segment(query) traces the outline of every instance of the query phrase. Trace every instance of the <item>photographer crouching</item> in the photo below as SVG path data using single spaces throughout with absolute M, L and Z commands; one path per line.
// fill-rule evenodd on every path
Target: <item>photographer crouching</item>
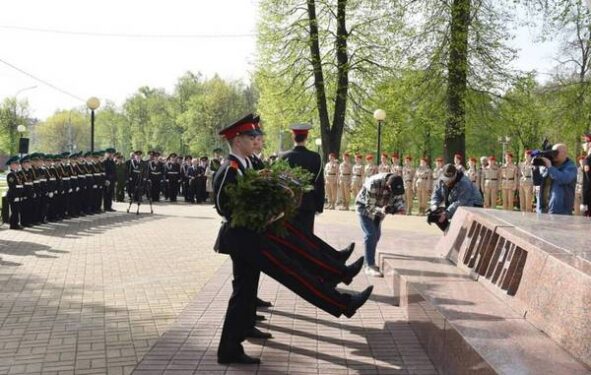
M 544 188 L 548 188 L 548 202 L 542 206 L 547 207 L 547 212 L 551 214 L 571 215 L 573 210 L 577 172 L 577 168 L 574 162 L 567 157 L 567 148 L 565 144 L 555 144 L 552 148 L 553 152 L 545 155 L 550 155 L 551 159 L 545 156 L 539 156 L 538 158 L 543 165 L 540 169 L 540 174 L 544 180 Z M 540 203 L 536 212 L 541 213 Z M 541 200 L 546 194 L 540 194 Z
M 427 218 L 428 224 L 435 223 L 443 232 L 448 228 L 450 221 L 459 206 L 479 207 L 483 207 L 483 199 L 479 190 L 463 172 L 456 169 L 455 165 L 447 164 L 443 168 L 443 172 L 431 197 L 430 206 Z

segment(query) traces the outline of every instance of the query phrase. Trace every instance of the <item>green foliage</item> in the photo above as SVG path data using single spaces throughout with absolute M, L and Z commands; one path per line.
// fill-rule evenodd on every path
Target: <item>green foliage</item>
M 273 164 L 270 168 L 257 171 L 251 169 L 247 170 L 243 176 L 239 176 L 236 184 L 227 186 L 225 191 L 228 196 L 232 214 L 231 227 L 244 227 L 254 231 L 261 232 L 268 230 L 279 235 L 285 234 L 284 222 L 293 218 L 299 206 L 302 194 L 313 187 L 306 182 L 312 180 L 311 174 L 299 167 L 291 168 L 287 162 L 281 161 Z
M 18 140 L 19 136 L 17 130 L 18 125 L 23 125 L 27 126 L 27 130 L 31 131 L 28 110 L 29 105 L 27 101 L 18 101 L 13 97 L 11 98 L 6 98 L 0 105 L 0 154 L 8 154 L 12 155 L 16 153 L 18 149 Z
M 55 153 L 67 151 L 82 151 L 90 149 L 90 131 L 89 116 L 86 111 L 76 110 L 59 111 L 44 121 L 36 125 L 36 142 L 30 146 L 33 151 L 42 151 L 48 153 Z

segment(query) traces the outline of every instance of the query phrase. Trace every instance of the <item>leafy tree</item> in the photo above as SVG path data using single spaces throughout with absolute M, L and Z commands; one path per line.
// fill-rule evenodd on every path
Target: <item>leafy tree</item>
M 15 97 L 5 98 L 0 107 L 0 153 L 7 153 L 11 155 L 15 154 L 18 150 L 18 136 L 17 127 L 22 124 L 28 127 L 31 125 L 29 117 L 29 103 L 25 100 L 17 101 Z

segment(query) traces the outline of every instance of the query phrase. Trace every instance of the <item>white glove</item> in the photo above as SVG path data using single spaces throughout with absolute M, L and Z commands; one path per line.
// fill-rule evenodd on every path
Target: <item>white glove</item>
M 70 188 L 68 191 L 68 193 L 72 193 L 73 190 Z
M 105 181 L 105 186 L 108 187 L 110 186 L 110 181 L 108 180 Z
M 49 198 L 53 198 L 54 195 L 53 192 L 51 192 L 48 194 Z
M 81 189 L 77 187 L 76 189 L 76 193 L 77 192 Z
M 588 206 L 584 204 L 581 204 L 580 207 L 580 211 L 584 213 L 588 211 Z

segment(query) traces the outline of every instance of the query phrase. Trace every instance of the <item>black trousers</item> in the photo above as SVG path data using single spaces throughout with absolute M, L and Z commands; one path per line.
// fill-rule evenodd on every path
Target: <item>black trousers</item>
M 151 178 L 151 191 L 149 192 L 151 195 L 151 199 L 153 202 L 157 202 L 160 200 L 160 196 L 161 178 L 159 175 L 158 178 Z
M 114 197 L 115 187 L 115 180 L 106 180 L 109 181 L 109 185 L 104 187 L 104 210 L 108 210 L 112 209 L 113 195 Z
M 21 204 L 22 203 L 13 201 L 9 203 L 10 209 L 10 215 L 9 220 L 10 228 L 15 228 L 19 226 Z
M 176 202 L 179 191 L 179 181 L 175 179 L 170 179 L 169 182 L 168 196 L 171 202 Z
M 322 278 L 306 269 L 299 261 L 288 255 L 274 242 L 264 237 L 261 241 L 260 247 L 244 247 L 233 251 L 232 256 L 234 277 L 233 284 L 233 293 L 228 306 L 217 356 L 227 356 L 239 354 L 243 350 L 241 345 L 246 331 L 252 325 L 252 307 L 256 299 L 259 271 L 263 272 L 273 278 L 311 304 L 338 318 L 346 310 L 351 298 L 349 294 L 341 293 L 333 286 L 327 285 Z

